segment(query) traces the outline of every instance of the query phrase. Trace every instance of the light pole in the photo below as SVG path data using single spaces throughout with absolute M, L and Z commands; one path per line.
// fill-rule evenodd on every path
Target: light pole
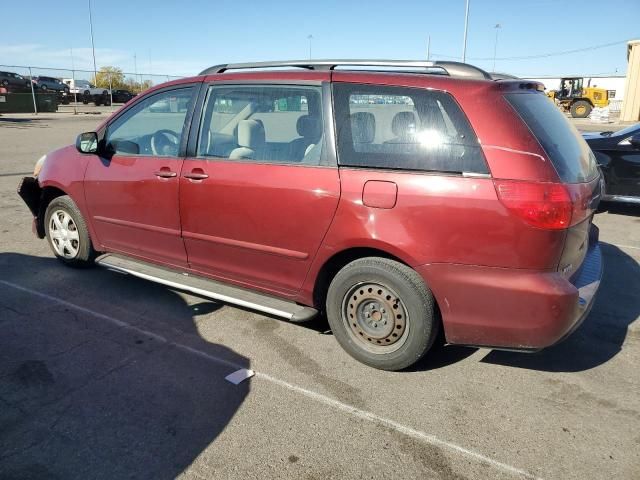
M 463 44 L 462 61 L 463 63 L 467 60 L 466 59 L 467 37 L 468 31 L 469 6 L 470 0 L 466 0 L 465 18 L 464 33 Z
M 501 27 L 501 24 L 497 23 L 494 27 L 495 31 L 495 39 L 494 48 L 493 65 L 492 72 L 495 72 L 496 58 L 497 50 L 498 38 L 498 34 Z
M 91 4 L 91 0 L 88 0 L 89 14 L 90 26 L 90 30 L 92 49 L 93 60 L 94 70 L 94 81 L 97 82 L 97 70 L 95 54 L 94 39 L 93 32 L 92 17 Z
M 308 45 L 309 51 L 309 60 L 311 60 L 312 56 L 312 45 L 313 35 L 309 34 L 307 37 L 307 38 L 309 42 L 309 47 Z

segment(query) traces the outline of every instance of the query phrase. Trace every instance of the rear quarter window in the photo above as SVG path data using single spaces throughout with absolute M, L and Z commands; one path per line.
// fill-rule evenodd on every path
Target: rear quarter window
M 347 166 L 421 171 L 488 174 L 488 169 L 476 136 L 460 107 L 448 93 L 418 88 L 338 83 L 333 85 L 339 160 L 341 165 Z
M 506 99 L 516 111 L 539 142 L 553 164 L 561 180 L 565 183 L 581 183 L 590 181 L 598 174 L 595 157 L 588 145 L 576 129 L 550 99 L 541 93 L 510 93 L 505 95 Z

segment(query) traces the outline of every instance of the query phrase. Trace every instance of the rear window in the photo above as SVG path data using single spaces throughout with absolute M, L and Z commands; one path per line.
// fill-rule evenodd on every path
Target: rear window
M 552 162 L 561 180 L 565 183 L 580 183 L 592 180 L 597 174 L 597 168 L 595 158 L 588 145 L 579 133 L 569 122 L 562 112 L 554 105 L 552 101 L 542 94 L 534 93 L 513 93 L 505 95 L 506 100 L 510 103 L 527 125 L 539 142 Z
M 463 112 L 452 97 L 444 92 L 416 88 L 337 83 L 334 87 L 339 163 L 346 166 L 459 173 L 488 173 L 487 166 L 476 136 Z

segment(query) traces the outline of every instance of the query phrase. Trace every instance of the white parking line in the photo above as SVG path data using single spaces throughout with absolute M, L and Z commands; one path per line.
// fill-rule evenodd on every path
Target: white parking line
M 445 440 L 440 439 L 435 436 L 401 424 L 395 421 L 355 407 L 321 394 L 260 372 L 255 372 L 255 377 L 267 381 L 320 403 L 358 418 L 367 421 L 390 428 L 402 434 L 428 444 L 434 445 L 483 462 L 501 470 L 523 478 L 539 480 L 536 476 L 526 471 L 493 459 L 482 454 Z M 244 368 L 234 363 L 182 344 L 172 342 L 161 336 L 105 314 L 97 312 L 56 297 L 16 284 L 2 280 L 0 280 L 0 284 L 35 296 L 111 323 L 119 327 L 130 329 L 144 335 L 150 336 L 156 340 L 224 366 L 236 369 Z

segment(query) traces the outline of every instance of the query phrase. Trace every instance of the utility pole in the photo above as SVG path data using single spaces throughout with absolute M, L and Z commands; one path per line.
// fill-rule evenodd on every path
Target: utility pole
M 496 60 L 497 50 L 498 38 L 498 34 L 501 27 L 501 24 L 497 23 L 494 27 L 495 31 L 495 39 L 494 48 L 493 65 L 492 72 L 495 72 Z
M 427 61 L 430 61 L 430 54 L 431 38 L 429 34 L 427 44 Z
M 307 38 L 309 42 L 309 60 L 313 59 L 312 58 L 312 45 L 313 35 L 309 34 L 307 37 Z
M 137 57 L 135 52 L 134 54 L 134 80 L 136 83 L 139 79 L 138 80 L 137 65 Z
M 93 30 L 92 19 L 91 0 L 88 0 L 89 11 L 90 29 L 91 40 L 94 70 L 94 81 L 97 82 L 97 69 L 95 53 L 94 39 Z
M 467 42 L 468 26 L 469 10 L 469 6 L 470 0 L 466 0 L 465 18 L 464 31 L 463 45 L 462 60 L 463 63 L 466 62 L 466 54 Z

